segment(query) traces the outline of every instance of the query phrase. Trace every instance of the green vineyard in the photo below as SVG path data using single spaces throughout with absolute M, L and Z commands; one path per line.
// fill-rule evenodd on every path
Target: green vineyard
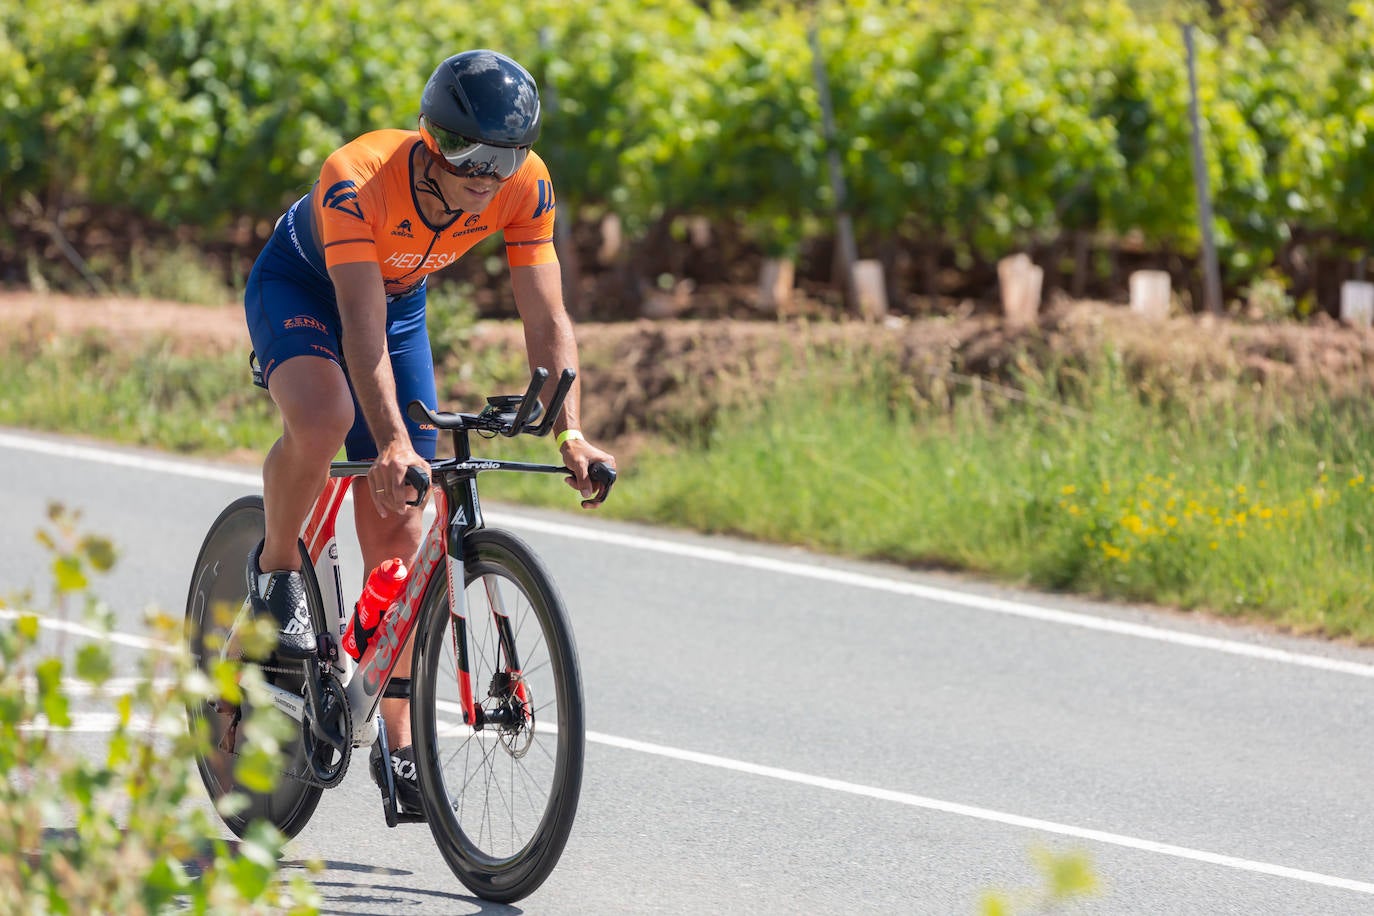
M 1053 278 L 1083 272 L 1101 250 L 1132 252 L 1144 260 L 1195 259 L 1201 241 L 1190 150 L 1187 68 L 1181 22 L 1197 23 L 1198 83 L 1218 251 L 1229 288 L 1277 275 L 1310 310 L 1330 305 L 1331 283 L 1357 274 L 1374 234 L 1374 6 L 1363 0 L 1324 20 L 1262 24 L 1241 6 L 1218 17 L 1171 5 L 1146 11 L 1123 0 L 925 3 L 912 0 L 701 5 L 684 0 L 500 3 L 476 0 L 455 7 L 334 0 L 305 4 L 280 0 L 104 0 L 75 4 L 21 0 L 0 10 L 0 204 L 8 216 L 7 247 L 18 244 L 14 215 L 100 205 L 213 238 L 243 219 L 269 220 L 309 185 L 328 151 L 364 130 L 413 124 L 420 89 L 436 61 L 456 50 L 487 45 L 523 61 L 541 82 L 548 109 L 540 148 L 558 183 L 564 220 L 615 212 L 633 238 L 681 217 L 702 217 L 737 234 L 763 255 L 792 256 L 832 234 L 835 202 L 826 156 L 836 151 L 861 253 L 910 264 L 918 293 L 942 267 L 964 270 L 1016 251 L 1033 251 Z M 813 29 L 834 110 L 835 136 L 827 143 L 809 33 Z

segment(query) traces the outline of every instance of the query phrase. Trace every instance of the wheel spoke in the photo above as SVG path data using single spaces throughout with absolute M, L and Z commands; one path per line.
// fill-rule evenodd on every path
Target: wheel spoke
M 580 683 L 565 614 L 546 574 L 521 543 L 503 532 L 484 530 L 469 534 L 465 543 L 476 545 L 467 556 L 465 647 L 454 647 L 446 594 L 437 592 L 425 610 L 424 645 L 437 646 L 414 676 L 432 679 L 422 693 L 436 704 L 431 714 L 418 719 L 417 741 L 433 742 L 420 758 L 439 762 L 438 782 L 453 817 L 434 820 L 434 833 L 447 861 L 470 888 L 491 887 L 499 873 L 502 899 L 516 899 L 514 886 L 522 897 L 544 880 L 561 852 L 575 813 L 582 766 L 583 742 Z M 458 649 L 466 654 L 479 721 L 464 728 L 451 724 L 460 712 Z

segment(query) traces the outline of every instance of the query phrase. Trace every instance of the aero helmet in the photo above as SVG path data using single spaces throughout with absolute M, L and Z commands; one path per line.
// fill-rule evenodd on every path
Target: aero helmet
M 535 79 L 513 59 L 494 51 L 484 49 L 461 52 L 443 61 L 430 77 L 423 92 L 418 126 L 423 141 L 441 168 L 461 177 L 493 177 L 506 181 L 519 169 L 540 132 L 540 103 Z

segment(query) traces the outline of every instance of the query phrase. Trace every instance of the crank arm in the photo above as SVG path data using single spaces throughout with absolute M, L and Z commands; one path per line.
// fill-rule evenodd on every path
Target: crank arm
M 306 660 L 305 697 L 310 715 L 310 729 L 317 739 L 344 753 L 346 739 L 324 725 L 323 703 L 319 687 L 320 677 L 320 665 L 317 659 L 311 658 Z

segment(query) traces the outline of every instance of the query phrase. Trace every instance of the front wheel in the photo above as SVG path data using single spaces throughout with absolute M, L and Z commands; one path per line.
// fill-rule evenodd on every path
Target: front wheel
M 427 593 L 416 641 L 411 714 L 419 784 L 428 821 L 441 853 L 462 884 L 485 900 L 513 902 L 537 890 L 554 868 L 567 841 L 579 801 L 585 743 L 581 681 L 573 633 L 560 597 L 544 565 L 522 541 L 505 531 L 483 529 L 469 533 L 464 539 L 466 620 L 451 614 L 444 576 L 436 576 Z M 459 683 L 467 671 L 479 722 L 465 724 Z
M 214 695 L 190 699 L 187 706 L 188 724 L 198 740 L 197 766 L 211 800 L 218 804 L 223 797 L 235 792 L 244 795 L 246 805 L 223 816 L 227 826 L 241 838 L 254 820 L 267 820 L 290 839 L 306 826 L 320 800 L 322 788 L 309 782 L 309 766 L 301 741 L 289 742 L 277 760 L 281 771 L 273 788 L 264 792 L 241 784 L 235 769 L 244 749 L 244 726 L 254 713 L 249 704 L 233 705 Z M 196 561 L 186 607 L 185 632 L 191 660 L 213 685 L 219 661 L 243 662 L 235 634 L 251 619 L 245 571 L 248 555 L 265 534 L 264 504 L 260 496 L 245 496 L 230 504 L 211 526 Z M 304 670 L 299 662 L 263 665 L 264 674 L 271 683 L 300 694 L 304 686 Z M 318 632 L 322 615 L 308 561 L 301 567 L 307 578 L 307 595 Z

